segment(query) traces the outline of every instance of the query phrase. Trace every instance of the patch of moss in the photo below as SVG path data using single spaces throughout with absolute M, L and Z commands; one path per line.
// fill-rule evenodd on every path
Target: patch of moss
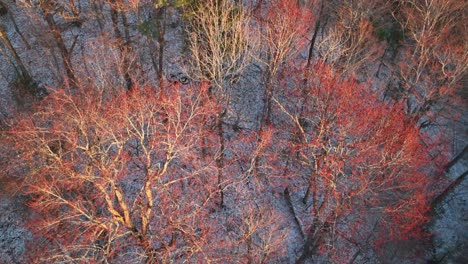
M 400 42 L 403 38 L 403 33 L 400 28 L 398 24 L 394 22 L 390 23 L 383 23 L 379 20 L 375 20 L 373 23 L 374 29 L 375 34 L 376 34 L 380 41 L 385 41 L 390 44 L 389 45 L 393 47 L 399 44 Z
M 137 26 L 137 29 L 142 35 L 153 38 L 157 38 L 159 37 L 159 33 L 158 26 L 156 21 L 152 19 L 151 19 L 144 21 Z

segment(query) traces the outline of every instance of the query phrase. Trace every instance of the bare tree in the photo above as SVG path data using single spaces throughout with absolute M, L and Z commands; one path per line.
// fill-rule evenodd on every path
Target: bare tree
M 227 102 L 230 96 L 230 92 L 227 85 L 228 84 L 238 79 L 252 60 L 252 56 L 256 49 L 257 44 L 252 31 L 250 16 L 245 8 L 241 5 L 236 4 L 230 0 L 204 0 L 197 4 L 192 14 L 188 35 L 188 44 L 191 55 L 188 62 L 190 66 L 189 70 L 189 75 L 195 79 L 208 81 L 212 83 L 215 95 L 221 100 Z
M 188 62 L 189 66 L 188 73 L 194 79 L 208 82 L 212 85 L 211 89 L 211 93 L 223 107 L 218 114 L 217 122 L 217 133 L 221 144 L 220 155 L 217 159 L 218 175 L 218 184 L 221 198 L 219 206 L 223 207 L 223 201 L 224 194 L 222 185 L 223 179 L 225 141 L 223 124 L 229 102 L 231 95 L 231 84 L 240 78 L 243 72 L 252 60 L 252 56 L 257 44 L 254 39 L 249 15 L 243 6 L 229 0 L 205 0 L 196 4 L 192 13 L 188 34 L 189 48 L 191 55 Z
M 27 115 L 10 131 L 7 139 L 16 144 L 15 151 L 21 152 L 22 160 L 12 160 L 11 173 L 20 173 L 16 166 L 23 165 L 25 191 L 32 196 L 31 205 L 39 214 L 31 228 L 36 234 L 44 236 L 45 242 L 36 244 L 30 255 L 37 262 L 50 262 L 73 261 L 88 263 L 109 261 L 159 263 L 181 258 L 202 261 L 211 249 L 209 236 L 215 233 L 215 226 L 206 215 L 213 205 L 212 196 L 216 192 L 215 169 L 212 157 L 203 156 L 198 146 L 202 138 L 210 137 L 210 122 L 215 104 L 209 101 L 206 87 L 193 87 L 184 91 L 173 86 L 162 92 L 150 87 L 121 92 L 112 97 L 107 96 L 102 90 L 81 88 L 57 90 L 40 103 L 35 115 Z M 217 149 L 216 144 L 208 146 Z
M 334 14 L 335 22 L 329 26 L 327 34 L 319 41 L 318 48 L 320 56 L 322 60 L 334 66 L 344 73 L 352 73 L 360 69 L 367 64 L 372 62 L 377 59 L 384 49 L 379 44 L 377 37 L 374 33 L 374 27 L 372 21 L 381 14 L 387 8 L 385 1 L 338 1 L 333 5 L 329 6 L 328 10 Z
M 400 22 L 408 37 L 405 50 L 400 67 L 400 75 L 404 82 L 405 95 L 410 113 L 418 119 L 432 110 L 434 106 L 440 103 L 445 107 L 453 103 L 457 90 L 463 86 L 463 80 L 466 76 L 468 68 L 468 55 L 466 30 L 468 26 L 466 12 L 468 5 L 466 1 L 449 0 L 445 1 L 430 0 L 424 1 L 415 1 L 409 0 L 400 2 L 394 12 L 394 16 Z
M 372 251 L 377 246 L 393 240 L 424 236 L 421 226 L 428 220 L 429 203 L 432 196 L 428 192 L 434 176 L 439 172 L 445 159 L 443 155 L 433 158 L 430 152 L 439 146 L 426 144 L 421 140 L 428 135 L 420 135 L 416 123 L 404 114 L 402 103 L 394 105 L 381 102 L 368 86 L 351 79 L 343 80 L 339 73 L 335 73 L 328 67 L 317 65 L 309 77 L 309 82 L 305 85 L 301 79 L 295 81 L 297 86 L 290 96 L 281 100 L 274 98 L 276 103 L 287 119 L 275 128 L 275 147 L 269 149 L 264 153 L 271 156 L 266 160 L 275 160 L 279 152 L 277 148 L 282 146 L 287 153 L 279 164 L 287 169 L 276 171 L 284 174 L 284 178 L 293 179 L 288 190 L 293 194 L 301 195 L 303 203 L 307 208 L 300 219 L 306 235 L 302 254 L 297 263 L 304 263 L 313 256 L 323 256 L 329 261 L 337 263 L 349 263 L 357 255 L 366 254 L 361 249 L 367 247 Z M 304 88 L 308 99 L 304 107 L 296 103 L 302 100 Z M 301 186 L 297 181 L 302 175 L 306 186 Z M 296 134 L 291 134 L 291 128 L 297 128 Z
M 264 107 L 262 116 L 261 125 L 270 123 L 271 113 L 272 98 L 274 90 L 274 81 L 282 66 L 286 65 L 305 47 L 306 41 L 306 35 L 312 26 L 313 20 L 312 12 L 308 8 L 300 6 L 296 1 L 278 0 L 272 0 L 268 6 L 265 13 L 259 11 L 258 18 L 261 29 L 262 54 L 256 58 L 265 66 L 264 75 L 265 90 L 264 91 Z

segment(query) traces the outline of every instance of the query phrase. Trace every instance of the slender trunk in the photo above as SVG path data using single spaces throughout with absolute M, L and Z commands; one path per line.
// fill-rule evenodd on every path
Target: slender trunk
M 218 189 L 220 196 L 220 202 L 219 204 L 220 208 L 224 208 L 224 193 L 222 183 L 223 176 L 224 162 L 224 152 L 225 148 L 224 131 L 222 124 L 222 117 L 219 117 L 218 123 L 217 125 L 218 135 L 220 142 L 220 152 L 219 156 L 216 160 L 216 162 L 218 173 Z
M 125 44 L 123 40 L 122 34 L 119 28 L 119 13 L 120 13 L 115 7 L 111 5 L 111 20 L 112 20 L 115 37 L 117 39 L 118 43 L 119 44 L 117 44 L 123 58 L 123 63 L 122 67 L 124 72 L 124 78 L 126 85 L 127 90 L 129 91 L 133 88 L 133 83 L 128 71 L 129 69 L 129 64 L 126 58 L 126 55 L 124 50 L 124 46 Z M 113 3 L 111 4 L 115 4 L 115 0 L 111 2 Z M 122 17 L 123 19 L 123 14 Z
M 307 259 L 315 254 L 318 247 L 324 238 L 324 233 L 320 230 L 323 229 L 323 225 L 318 223 L 318 221 L 314 221 L 314 223 L 309 230 L 306 240 L 304 244 L 301 256 L 300 256 L 296 262 L 296 264 L 305 264 Z
M 122 23 L 124 30 L 125 40 L 126 41 L 120 45 L 123 45 L 120 50 L 124 51 L 123 47 L 125 46 L 127 47 L 131 47 L 131 41 L 129 32 L 127 19 L 125 13 L 121 12 L 119 12 L 120 15 L 122 19 Z M 124 55 L 122 51 L 122 55 L 124 56 L 123 64 L 124 62 L 125 75 L 124 77 L 126 82 L 127 90 L 131 90 L 133 86 L 133 82 L 129 74 L 130 66 L 131 66 L 125 55 Z
M 468 145 L 466 146 L 465 146 L 463 150 L 453 158 L 450 162 L 445 165 L 445 171 L 447 171 L 448 172 L 451 168 L 452 167 L 457 163 L 458 163 L 458 161 L 466 156 L 467 156 L 468 152 Z
M 269 81 L 267 85 L 266 94 L 266 105 L 264 125 L 270 125 L 271 123 L 271 110 L 273 91 L 271 81 Z
M 311 45 L 310 43 L 308 58 L 306 67 L 307 71 L 310 67 L 313 55 L 313 51 L 316 41 L 317 36 L 320 28 L 321 19 L 324 6 L 324 1 L 322 0 L 320 6 L 320 8 L 316 23 L 313 35 L 311 41 Z
M 453 193 L 454 190 L 459 186 L 460 186 L 465 179 L 468 174 L 468 170 L 465 171 L 465 172 L 460 175 L 446 188 L 438 195 L 432 200 L 431 205 L 431 210 L 434 211 L 437 207 L 437 206 L 441 204 L 449 194 Z
M 271 79 L 271 72 L 267 68 L 267 73 L 265 77 L 265 86 L 263 98 L 264 102 L 262 113 L 260 119 L 259 134 L 260 136 L 264 130 L 266 126 L 267 128 L 271 123 L 271 110 L 273 91 L 273 85 Z M 255 177 L 258 175 L 259 162 L 260 162 L 258 157 L 255 157 L 253 173 Z M 261 140 L 263 140 L 259 136 L 257 140 L 257 144 L 261 144 Z
M 165 21 L 166 7 L 159 7 L 155 12 L 155 18 L 152 22 L 156 25 L 157 30 L 157 34 L 156 38 L 159 46 L 157 48 L 154 42 L 154 38 L 150 36 L 147 37 L 148 46 L 151 52 L 151 59 L 152 65 L 156 74 L 159 87 L 162 87 L 163 83 L 163 72 L 165 40 L 164 36 L 165 32 L 165 28 L 166 26 Z M 156 60 L 153 51 L 158 51 L 158 59 Z
M 0 46 L 0 53 L 4 56 L 6 61 L 11 64 L 11 65 L 14 69 L 15 72 L 17 76 L 21 76 L 21 73 L 17 66 L 11 59 L 9 54 Z M 1 73 L 3 78 L 6 79 L 8 79 L 5 74 Z
M 111 21 L 112 21 L 115 38 L 119 40 L 119 42 L 122 38 L 122 36 L 119 27 L 118 22 L 119 24 L 118 11 L 111 5 L 110 9 L 111 15 Z M 111 4 L 115 4 L 115 0 L 111 2 L 113 3 Z
M 323 156 L 319 156 L 315 158 L 314 162 L 314 166 L 312 174 L 309 176 L 308 185 L 306 192 L 303 198 L 303 203 L 306 204 L 307 200 L 310 196 L 313 191 L 314 196 L 313 199 L 314 206 L 315 205 L 317 204 L 317 195 L 316 197 L 317 191 L 316 192 L 317 185 L 317 181 L 316 176 L 318 169 L 318 165 L 320 161 L 321 163 L 322 157 Z M 314 188 L 314 190 L 311 189 Z
M 158 9 L 157 16 L 158 22 L 157 24 L 159 33 L 158 36 L 159 49 L 158 58 L 158 65 L 157 74 L 158 80 L 160 87 L 162 87 L 163 81 L 163 69 L 165 41 L 164 34 L 165 36 L 165 32 L 166 22 L 165 24 L 166 16 L 166 7 L 162 7 Z
M 247 247 L 247 264 L 251 264 L 254 263 L 252 255 L 253 255 L 252 252 L 253 251 L 252 242 L 251 236 L 250 236 L 246 239 Z
M 287 187 L 284 191 L 284 196 L 287 202 L 288 206 L 290 210 L 290 214 L 294 217 L 294 221 L 300 234 L 303 240 L 305 237 L 305 235 L 300 222 L 295 212 L 290 193 L 288 188 Z
M 313 203 L 317 203 L 315 195 L 316 193 L 315 187 L 316 189 L 317 183 L 315 177 L 312 175 L 315 175 L 316 171 L 316 169 L 310 177 L 309 177 L 307 189 L 305 194 L 302 200 L 304 205 L 305 203 L 306 205 L 307 201 L 313 192 L 314 196 Z
M 75 76 L 71 61 L 71 56 L 69 52 L 61 35 L 60 30 L 57 25 L 54 19 L 53 20 L 53 15 L 49 12 L 45 11 L 45 20 L 49 27 L 52 33 L 58 47 L 63 60 L 64 65 L 67 77 L 68 77 L 70 82 L 73 86 L 78 84 L 76 76 Z
M 387 46 L 382 55 L 380 59 L 380 61 L 377 71 L 375 75 L 375 77 L 379 78 L 381 68 L 384 63 L 384 59 L 386 55 L 389 48 L 389 46 Z
M 308 232 L 307 238 L 304 244 L 302 253 L 296 262 L 296 264 L 301 264 L 306 263 L 306 261 L 309 257 L 314 256 L 317 252 L 318 247 L 325 242 L 325 240 L 328 235 L 330 231 L 330 224 L 329 220 L 333 214 L 330 214 L 325 221 L 314 220 L 314 221 L 310 228 Z
M 122 20 L 122 25 L 124 30 L 124 34 L 125 40 L 124 45 L 129 46 L 131 46 L 131 40 L 129 31 L 129 27 L 126 15 L 122 12 L 117 12 L 119 13 Z
M 28 50 L 32 48 L 31 47 L 29 43 L 22 33 L 19 29 L 19 28 L 16 22 L 15 18 L 12 14 L 11 9 L 9 9 L 5 4 L 5 8 L 7 8 L 7 13 L 9 18 L 12 23 L 15 30 L 18 34 L 26 46 L 26 47 Z
M 306 192 L 302 200 L 303 204 L 306 204 L 307 202 L 307 200 L 310 195 L 312 187 L 312 183 L 311 180 L 313 179 L 309 179 L 308 184 L 308 188 L 307 186 Z
M 15 61 L 17 66 L 19 67 L 21 76 L 25 80 L 30 80 L 31 78 L 26 68 L 11 42 L 7 35 L 5 30 L 1 27 L 0 28 L 0 39 L 9 51 L 13 57 Z
M 264 102 L 263 111 L 260 126 L 260 134 L 263 130 L 265 125 L 270 125 L 271 121 L 271 109 L 273 93 L 273 90 L 272 75 L 269 69 L 267 69 L 267 72 L 265 78 Z
M 158 83 L 160 88 L 162 88 L 162 84 L 159 80 L 159 61 L 156 60 L 153 51 L 156 50 L 157 50 L 157 48 L 155 44 L 153 39 L 149 37 L 147 37 L 147 41 L 150 52 L 151 61 L 154 71 L 155 71 L 158 78 Z

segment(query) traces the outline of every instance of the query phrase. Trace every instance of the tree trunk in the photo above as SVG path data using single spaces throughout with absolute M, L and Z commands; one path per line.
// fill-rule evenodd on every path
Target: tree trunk
M 5 9 L 7 10 L 7 14 L 9 18 L 12 23 L 15 30 L 18 34 L 26 46 L 26 47 L 28 50 L 32 48 L 31 47 L 29 43 L 22 33 L 19 29 L 14 16 L 12 13 L 10 8 L 5 4 L 4 5 Z
M 127 41 L 124 42 L 123 39 L 122 34 L 119 28 L 119 14 L 121 15 L 124 22 L 124 26 L 126 27 L 126 19 L 125 19 L 123 14 L 120 14 L 120 13 L 116 8 L 111 5 L 111 20 L 112 20 L 115 37 L 117 39 L 118 43 L 118 47 L 121 53 L 122 59 L 123 59 L 123 63 L 122 67 L 124 71 L 124 79 L 126 84 L 126 88 L 129 92 L 132 89 L 133 85 L 133 83 L 128 71 L 129 69 L 129 64 L 127 59 L 126 58 L 124 47 L 125 46 Z M 115 4 L 116 0 L 112 0 L 112 4 Z
M 304 231 L 302 230 L 302 226 L 295 212 L 294 207 L 292 203 L 292 201 L 289 190 L 287 187 L 284 191 L 284 196 L 287 202 L 291 214 L 294 218 L 295 223 L 297 227 L 300 232 L 302 239 L 306 238 L 305 237 Z
M 315 45 L 318 32 L 320 28 L 321 19 L 324 6 L 324 4 L 323 0 L 322 0 L 320 6 L 320 8 L 316 23 L 313 35 L 311 40 L 307 62 L 306 69 L 309 69 L 310 67 L 313 55 L 313 50 Z
M 326 223 L 320 223 L 315 220 L 308 232 L 307 238 L 304 244 L 302 253 L 296 262 L 296 264 L 304 264 L 308 258 L 315 255 L 318 248 L 321 243 L 323 243 L 326 236 L 329 230 L 329 224 L 325 222 Z
M 25 80 L 30 80 L 31 78 L 28 71 L 27 70 L 22 61 L 11 42 L 4 28 L 0 27 L 0 39 L 9 51 L 13 57 L 16 63 L 20 70 L 21 77 Z
M 465 146 L 463 150 L 453 158 L 450 162 L 445 165 L 445 171 L 448 172 L 451 168 L 452 167 L 461 159 L 465 157 L 468 153 L 468 145 L 466 146 Z
M 446 197 L 454 191 L 457 187 L 461 185 L 461 184 L 465 179 L 468 174 L 468 170 L 465 171 L 465 172 L 460 175 L 446 188 L 438 195 L 432 200 L 431 205 L 431 210 L 433 211 L 443 202 Z
M 222 118 L 220 115 L 217 126 L 217 131 L 220 142 L 220 152 L 219 156 L 216 160 L 216 162 L 218 173 L 218 189 L 220 196 L 219 208 L 224 208 L 224 193 L 222 183 L 223 176 L 224 162 L 224 152 L 225 148 L 224 131 L 222 124 Z
M 166 9 L 165 7 L 161 7 L 157 12 L 157 16 L 158 22 L 157 24 L 158 28 L 158 41 L 159 45 L 158 60 L 158 65 L 157 74 L 158 80 L 160 87 L 162 87 L 163 81 L 163 64 L 165 43 L 165 39 L 164 37 L 166 24 L 165 21 Z
M 60 30 L 57 25 L 54 19 L 53 20 L 53 16 L 47 9 L 43 8 L 43 9 L 45 13 L 45 20 L 48 25 L 49 28 L 52 33 L 61 54 L 63 61 L 67 77 L 68 77 L 71 84 L 73 85 L 77 85 L 78 83 L 72 67 L 71 58 L 69 51 L 66 47 L 65 43 L 61 35 Z
M 264 99 L 264 103 L 262 117 L 260 121 L 260 132 L 262 132 L 264 128 L 264 125 L 268 125 L 267 126 L 271 124 L 271 107 L 273 94 L 273 90 L 272 75 L 269 69 L 266 70 L 265 82 Z

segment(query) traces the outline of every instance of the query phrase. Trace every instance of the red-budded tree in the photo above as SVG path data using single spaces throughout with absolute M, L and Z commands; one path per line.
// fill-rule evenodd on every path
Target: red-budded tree
M 134 87 L 130 92 L 123 89 L 110 92 L 104 89 L 75 87 L 53 91 L 42 101 L 33 114 L 22 115 L 1 140 L 5 140 L 5 153 L 10 153 L 8 174 L 22 180 L 23 191 L 31 198 L 29 204 L 35 213 L 31 222 L 27 224 L 36 237 L 29 251 L 30 261 L 39 263 L 64 262 L 93 263 L 111 262 L 122 263 L 163 263 L 176 262 L 215 263 L 264 263 L 277 260 L 284 255 L 283 233 L 279 220 L 283 215 L 272 204 L 260 199 L 262 190 L 258 184 L 249 183 L 252 173 L 252 162 L 267 143 L 258 144 L 255 135 L 242 133 L 223 148 L 217 132 L 217 116 L 220 106 L 213 101 L 207 86 L 188 86 L 170 85 L 157 90 L 151 87 Z M 226 190 L 229 204 L 221 210 L 218 205 L 224 201 L 220 197 Z M 217 161 L 223 154 L 226 165 L 219 169 Z M 218 175 L 221 168 L 225 177 L 220 180 Z
M 192 87 L 184 89 L 176 86 L 157 92 L 151 88 L 136 88 L 131 92 L 111 97 L 96 89 L 62 89 L 54 92 L 41 102 L 35 113 L 24 117 L 9 132 L 9 139 L 15 144 L 13 149 L 18 156 L 12 160 L 15 169 L 22 168 L 25 192 L 31 197 L 30 206 L 39 212 L 30 228 L 47 242 L 37 244 L 41 247 L 31 256 L 34 261 L 47 262 L 75 261 L 84 263 L 109 261 L 158 263 L 173 260 L 207 261 L 216 254 L 207 250 L 217 227 L 207 215 L 213 204 L 213 196 L 216 191 L 216 170 L 213 158 L 202 154 L 200 139 L 210 136 L 210 127 L 218 106 L 208 99 L 206 87 Z M 218 147 L 212 142 L 211 148 Z
M 280 164 L 283 177 L 289 178 L 291 188 L 296 194 L 301 196 L 306 209 L 300 217 L 306 237 L 303 252 L 298 261 L 302 263 L 310 257 L 322 256 L 339 263 L 346 263 L 364 255 L 366 250 L 395 239 L 405 239 L 422 234 L 420 227 L 427 219 L 426 214 L 430 197 L 431 174 L 438 163 L 430 156 L 431 152 L 430 146 L 425 145 L 416 124 L 407 117 L 401 104 L 390 104 L 380 101 L 366 84 L 358 84 L 355 80 L 341 79 L 328 68 L 320 65 L 315 67 L 314 74 L 307 76 L 309 83 L 306 87 L 302 81 L 298 81 L 298 86 L 287 97 L 275 100 L 283 114 L 276 124 L 277 142 L 281 142 L 290 155 L 284 155 L 284 161 Z M 278 157 L 276 149 L 274 156 Z
M 297 55 L 304 50 L 307 43 L 306 35 L 312 26 L 314 21 L 314 16 L 310 9 L 299 4 L 298 1 L 278 0 L 274 0 L 264 7 L 265 11 L 258 10 L 257 17 L 260 28 L 260 34 L 262 46 L 261 56 L 259 56 L 259 61 L 265 66 L 264 73 L 264 103 L 262 119 L 261 123 L 269 123 L 271 118 L 272 97 L 275 91 L 275 82 L 277 75 L 285 64 L 289 66 Z

